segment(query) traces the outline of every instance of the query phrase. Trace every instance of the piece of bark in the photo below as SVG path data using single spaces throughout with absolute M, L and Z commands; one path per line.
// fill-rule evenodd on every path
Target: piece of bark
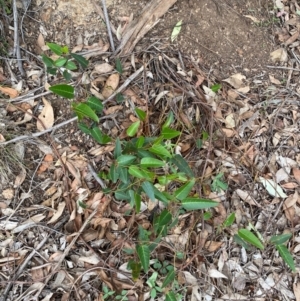
M 133 21 L 129 26 L 122 38 L 121 42 L 115 53 L 120 55 L 125 56 L 131 53 L 138 42 L 144 37 L 146 33 L 154 27 L 158 22 L 160 17 L 164 15 L 172 5 L 174 5 L 178 0 L 153 0 L 147 4 L 144 8 L 138 19 L 133 20 Z

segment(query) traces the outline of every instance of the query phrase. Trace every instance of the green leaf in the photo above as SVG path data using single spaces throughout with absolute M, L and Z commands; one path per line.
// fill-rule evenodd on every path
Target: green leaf
M 116 139 L 114 153 L 114 159 L 116 159 L 120 156 L 122 152 L 121 145 L 119 137 Z
M 166 287 L 166 286 L 174 281 L 175 277 L 175 272 L 174 267 L 173 269 L 169 271 L 164 280 L 161 287 L 162 288 Z
M 219 203 L 208 199 L 196 198 L 195 198 L 189 197 L 191 198 L 187 198 L 181 202 L 182 207 L 187 210 L 195 210 L 206 209 L 218 206 Z
M 105 144 L 111 141 L 111 140 L 108 136 L 103 134 L 100 129 L 96 126 L 91 129 L 91 133 L 90 133 L 93 138 L 100 144 Z
M 53 67 L 47 67 L 47 73 L 51 74 L 52 75 L 56 75 L 57 71 L 57 68 L 55 67 L 51 68 Z
M 175 293 L 171 291 L 169 291 L 166 295 L 165 301 L 177 301 Z
M 109 175 L 109 176 L 112 182 L 115 183 L 117 182 L 119 176 L 117 168 L 115 164 L 114 163 L 110 166 Z
M 235 234 L 233 238 L 233 239 L 236 243 L 240 245 L 244 248 L 246 249 L 244 250 L 249 250 L 250 248 L 249 244 L 246 243 L 239 235 Z
M 121 166 L 126 166 L 130 164 L 135 161 L 136 157 L 137 156 L 129 155 L 122 155 L 117 158 L 118 165 L 119 164 Z
M 62 49 L 60 50 L 64 53 L 62 54 L 68 54 L 69 53 L 69 49 L 68 46 L 64 46 L 60 48 Z
M 124 183 L 128 183 L 128 172 L 127 168 L 124 168 L 120 166 L 118 166 L 119 179 Z
M 220 84 L 215 84 L 213 85 L 212 85 L 210 89 L 214 92 L 216 93 L 217 92 L 221 89 L 222 85 Z
M 135 108 L 135 111 L 138 117 L 141 121 L 144 121 L 146 117 L 146 112 L 145 112 L 142 110 L 138 108 Z
M 205 221 L 210 219 L 212 217 L 212 213 L 210 212 L 206 212 L 203 214 L 203 218 Z
M 191 177 L 195 177 L 194 176 L 193 172 L 184 158 L 180 155 L 176 154 L 171 160 L 172 163 L 176 165 L 179 169 L 179 170 L 183 172 L 187 175 Z
M 85 124 L 80 122 L 79 124 L 78 122 L 78 127 L 82 132 L 86 134 L 91 135 L 91 129 Z
M 167 119 L 163 125 L 162 124 L 162 128 L 169 128 L 170 126 L 174 121 L 174 115 L 172 111 L 170 111 L 168 115 Z
M 74 87 L 73 87 L 69 85 L 63 84 L 57 84 L 59 85 L 55 85 L 49 88 L 49 90 L 56 94 L 65 98 L 70 99 L 74 98 Z
M 65 66 L 66 69 L 71 70 L 76 70 L 77 68 L 76 64 L 72 61 L 68 61 Z
M 42 59 L 44 63 L 47 67 L 51 67 L 54 66 L 54 61 L 49 57 L 43 54 L 42 55 Z
M 136 143 L 136 147 L 139 148 L 143 147 L 145 141 L 145 137 L 141 136 L 137 139 Z
M 123 200 L 130 201 L 131 199 L 131 198 L 128 193 L 124 192 L 126 191 L 121 191 L 117 190 L 114 195 L 117 200 L 120 200 L 125 201 Z
M 133 137 L 137 132 L 139 128 L 140 124 L 140 121 L 139 120 L 130 125 L 126 132 L 129 137 Z
M 140 212 L 141 204 L 142 199 L 141 198 L 140 194 L 139 194 L 135 192 L 134 193 L 134 201 L 135 205 L 136 213 L 139 213 Z
M 197 139 L 196 141 L 196 145 L 197 149 L 201 149 L 203 145 L 203 140 L 201 139 Z
M 176 137 L 180 135 L 182 133 L 179 131 L 177 131 L 168 127 L 166 127 L 162 129 L 161 135 L 162 135 L 164 139 L 171 139 Z
M 172 214 L 166 209 L 162 211 L 157 220 L 158 224 L 160 227 L 166 225 L 168 225 L 172 219 Z
M 136 262 L 132 261 L 129 265 L 131 270 L 132 270 L 132 274 L 133 280 L 138 280 L 140 274 L 141 268 L 141 263 Z
M 88 60 L 86 60 L 83 56 L 73 53 L 71 53 L 71 55 L 82 67 L 84 70 L 88 65 L 89 64 Z
M 165 162 L 154 158 L 148 157 L 144 158 L 142 158 L 141 163 L 140 163 L 142 167 L 151 167 L 156 168 L 165 166 Z
M 149 148 L 149 151 L 160 156 L 170 158 L 173 156 L 170 153 L 163 145 L 159 144 L 155 144 L 150 147 L 152 148 Z
M 182 20 L 181 20 L 177 22 L 172 32 L 171 37 L 171 41 L 174 42 L 179 34 L 180 33 L 182 24 Z
M 149 269 L 150 263 L 150 254 L 149 247 L 145 245 L 137 245 L 136 249 L 140 260 L 145 273 L 147 273 Z
M 153 187 L 152 183 L 151 183 L 147 181 L 146 181 L 142 183 L 142 187 L 147 196 L 149 197 L 151 201 L 155 201 L 155 196 Z
M 211 187 L 212 185 L 212 190 L 215 191 L 220 192 L 222 190 L 227 190 L 228 188 L 228 184 L 222 181 L 223 175 L 224 175 L 222 172 L 220 173 L 219 174 L 215 176 L 215 179 L 214 177 Z
M 86 102 L 87 105 L 98 114 L 102 113 L 104 105 L 103 107 L 103 105 L 101 101 L 101 100 L 94 96 L 92 96 L 88 98 Z
M 117 93 L 116 97 L 116 101 L 118 104 L 123 102 L 124 100 L 124 95 L 121 93 Z
M 123 72 L 122 65 L 120 60 L 121 59 L 117 57 L 116 60 L 116 69 L 121 75 Z
M 245 241 L 253 245 L 262 250 L 264 249 L 264 247 L 263 245 L 256 235 L 255 235 L 250 231 L 246 229 L 241 229 L 238 231 L 238 235 Z
M 54 64 L 56 67 L 60 67 L 64 66 L 64 65 L 67 61 L 67 59 L 62 57 L 60 58 L 58 58 L 55 62 L 54 60 Z
M 289 240 L 292 236 L 292 234 L 291 233 L 287 233 L 285 234 L 279 235 L 275 235 L 271 237 L 270 242 L 271 243 L 275 245 L 279 245 L 283 244 Z
M 284 261 L 291 269 L 294 273 L 296 271 L 295 266 L 295 264 L 293 258 L 291 254 L 285 245 L 276 245 L 276 249 L 277 249 L 280 255 Z
M 187 197 L 194 186 L 196 181 L 195 178 L 194 178 L 182 186 L 174 192 L 174 195 L 177 199 L 182 201 L 183 200 Z
M 154 190 L 154 194 L 156 198 L 166 204 L 169 201 L 165 194 L 160 191 L 154 186 L 153 185 Z
M 223 223 L 223 227 L 230 227 L 233 223 L 235 219 L 235 213 L 231 213 L 226 219 Z
M 47 43 L 45 44 L 49 47 L 52 52 L 60 56 L 63 54 L 63 50 L 61 46 L 57 44 L 53 43 Z
M 130 175 L 134 176 L 135 177 L 143 179 L 147 178 L 147 174 L 145 172 L 135 165 L 131 165 L 128 170 Z
M 70 73 L 69 74 L 68 70 L 64 70 L 63 75 L 64 78 L 68 81 L 70 81 L 72 77 Z
M 74 111 L 78 117 L 79 121 L 80 120 L 85 117 L 87 117 L 91 119 L 96 122 L 99 122 L 99 119 L 95 112 L 85 103 L 81 103 L 75 104 L 77 103 L 72 103 L 72 106 Z

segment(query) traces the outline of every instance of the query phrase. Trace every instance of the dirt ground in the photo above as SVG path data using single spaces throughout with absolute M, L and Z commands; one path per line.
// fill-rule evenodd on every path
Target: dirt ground
M 122 84 L 140 65 L 150 62 L 144 74 L 123 91 L 126 101 L 105 107 L 105 117 L 99 126 L 113 137 L 126 137 L 125 130 L 136 120 L 131 103 L 148 112 L 151 118 L 145 131 L 156 133 L 169 110 L 175 113 L 175 123 L 181 133 L 180 150 L 201 180 L 193 193 L 217 200 L 220 204 L 206 221 L 199 212 L 187 213 L 180 221 L 180 226 L 167 237 L 175 246 L 181 245 L 186 257 L 176 262 L 176 282 L 172 288 L 178 293 L 177 300 L 209 301 L 242 300 L 300 300 L 298 279 L 274 246 L 267 243 L 265 249 L 253 248 L 248 251 L 233 240 L 239 229 L 254 225 L 251 233 L 262 233 L 266 242 L 272 235 L 284 233 L 294 237 L 285 245 L 291 251 L 299 272 L 299 185 L 300 181 L 299 134 L 299 64 L 299 6 L 295 0 L 178 0 L 128 55 L 120 57 L 125 71 L 119 76 Z M 0 144 L 22 135 L 29 135 L 19 143 L 10 144 L 0 156 L 0 301 L 15 300 L 50 300 L 117 300 L 109 296 L 104 297 L 104 283 L 124 301 L 139 301 L 150 300 L 146 274 L 137 281 L 133 281 L 123 266 L 132 257 L 123 250 L 137 242 L 138 225 L 150 225 L 151 215 L 155 208 L 148 200 L 146 212 L 128 215 L 128 204 L 112 202 L 107 205 L 97 178 L 97 173 L 108 171 L 112 161 L 114 145 L 100 146 L 89 136 L 79 130 L 76 121 L 33 139 L 32 133 L 38 132 L 34 121 L 22 122 L 26 105 L 19 112 L 5 105 L 9 98 L 1 89 L 0 116 Z M 114 64 L 106 26 L 102 16 L 101 1 L 88 0 L 17 1 L 20 24 L 20 45 L 26 73 L 21 79 L 15 59 L 8 59 L 0 71 L 1 86 L 9 86 L 22 95 L 34 90 L 45 91 L 49 84 L 61 83 L 62 77 L 47 74 L 40 58 L 45 42 L 53 42 L 70 47 L 91 52 L 101 49 L 100 54 L 89 57 L 89 67 L 75 74 L 72 83 L 76 89 L 76 103 L 83 102 L 89 95 L 100 95 L 108 74 L 98 75 L 95 68 L 104 62 Z M 106 0 L 116 48 L 120 43 L 123 35 L 150 0 Z M 69 100 L 49 93 L 46 97 L 54 110 L 55 124 L 71 119 L 74 114 Z M 175 252 L 167 243 L 156 250 L 154 260 L 173 264 Z M 9 48 L 8 55 L 12 56 L 13 41 L 12 18 L 7 18 L 6 26 Z M 33 115 L 37 117 L 44 105 L 42 96 L 33 101 L 28 99 Z M 98 220 L 89 220 L 93 204 L 107 206 Z M 290 58 L 284 60 L 271 61 L 270 53 L 279 48 Z M 171 35 L 175 25 L 181 20 L 182 27 L 177 39 L 172 43 Z M 223 223 L 232 211 L 236 214 L 234 222 L 226 228 Z M 221 189 L 212 190 L 218 176 Z M 277 3 L 287 5 L 280 11 L 274 8 Z M 200 147 L 195 145 L 199 137 L 203 140 Z M 274 185 L 280 186 L 281 192 L 274 191 Z M 68 201 L 75 204 L 73 210 L 68 205 Z M 49 153 L 52 160 L 44 161 Z M 234 81 L 228 77 L 237 75 Z M 96 170 L 91 173 L 90 164 Z M 120 295 L 125 289 L 126 297 Z

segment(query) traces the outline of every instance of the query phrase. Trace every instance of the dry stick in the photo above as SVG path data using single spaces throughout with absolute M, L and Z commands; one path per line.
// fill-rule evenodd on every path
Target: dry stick
M 267 65 L 266 67 L 268 68 L 277 69 L 289 70 L 296 71 L 300 72 L 300 69 L 293 68 L 291 67 L 277 66 L 271 66 Z
M 20 49 L 19 43 L 18 24 L 18 14 L 17 9 L 16 0 L 13 0 L 13 8 L 14 26 L 14 55 L 16 55 L 18 66 L 20 72 L 23 77 L 25 74 L 22 64 Z
M 103 189 L 107 188 L 106 184 L 102 181 L 102 180 L 97 174 L 91 165 L 92 164 L 88 164 L 88 169 L 91 173 L 94 178 L 99 184 Z
M 8 141 L 7 141 L 0 143 L 0 146 L 4 146 L 18 141 L 33 138 L 38 137 L 46 133 L 50 132 L 59 128 L 65 125 L 77 120 L 77 117 L 74 117 L 70 119 L 54 126 L 50 128 L 40 132 L 31 134 L 32 135 L 25 135 L 14 138 Z M 125 80 L 125 81 L 111 96 L 106 99 L 103 103 L 104 104 L 112 100 L 113 98 L 130 84 L 144 69 L 144 66 L 138 69 L 138 70 Z M 106 116 L 100 117 L 100 120 L 110 118 L 111 116 L 107 115 L 109 116 Z M 39 96 L 35 96 L 34 98 L 38 97 Z
M 112 51 L 115 52 L 115 48 L 111 30 L 109 18 L 106 6 L 106 1 L 104 0 L 102 0 L 103 11 L 105 19 L 105 21 L 107 28 L 109 38 Z
M 14 276 L 16 280 L 21 274 L 26 267 L 29 262 L 33 257 L 38 250 L 45 244 L 49 236 L 50 235 L 46 235 L 42 241 L 36 246 L 25 260 L 19 267 L 18 270 Z M 11 282 L 9 282 L 5 289 L 2 296 L 0 297 L 0 301 L 5 301 L 7 300 L 7 296 L 10 291 L 13 284 L 12 280 Z
M 80 229 L 76 234 L 71 242 L 68 246 L 64 251 L 64 252 L 55 266 L 52 272 L 46 279 L 37 295 L 41 294 L 40 293 L 50 280 L 52 278 L 53 274 L 59 270 L 60 266 L 64 260 L 66 256 L 67 256 L 74 245 L 86 227 L 90 222 L 92 218 L 96 215 L 98 208 L 95 208 L 93 212 L 91 214 L 86 220 Z

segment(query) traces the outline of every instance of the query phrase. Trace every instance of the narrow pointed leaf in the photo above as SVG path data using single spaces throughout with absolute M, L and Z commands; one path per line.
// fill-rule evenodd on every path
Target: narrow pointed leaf
M 179 136 L 182 133 L 179 131 L 177 131 L 173 129 L 166 127 L 164 128 L 163 128 L 161 133 L 165 140 L 166 139 L 172 139 Z
M 86 124 L 82 123 L 78 123 L 78 127 L 82 132 L 86 134 L 91 135 L 91 130 Z
M 96 112 L 99 114 L 102 113 L 104 105 L 103 107 L 103 105 L 101 101 L 101 100 L 94 96 L 92 96 L 87 99 L 86 104 Z
M 144 245 L 137 245 L 136 249 L 137 251 L 138 256 L 141 262 L 141 264 L 143 268 L 145 273 L 147 273 L 149 269 L 150 263 L 150 251 L 148 246 Z
M 195 184 L 195 178 L 194 178 L 189 181 L 191 182 L 188 182 L 174 192 L 174 195 L 177 199 L 182 201 L 183 200 L 187 197 L 194 186 Z
M 82 56 L 80 55 L 74 54 L 76 53 L 71 53 L 71 55 L 82 67 L 84 69 L 87 67 L 89 62 Z
M 275 235 L 271 237 L 270 242 L 271 243 L 276 245 L 280 245 L 283 244 L 289 240 L 292 236 L 292 234 L 291 233 L 287 233 L 285 234 L 279 235 Z
M 154 158 L 148 157 L 144 158 L 142 158 L 141 162 L 141 166 L 146 167 L 151 167 L 156 168 L 165 166 L 165 162 Z
M 149 148 L 149 151 L 157 155 L 164 157 L 171 158 L 172 156 L 171 154 L 163 145 L 159 144 L 155 144 Z
M 172 32 L 171 37 L 171 41 L 174 42 L 179 34 L 180 33 L 182 24 L 182 20 L 181 20 L 177 22 Z
M 53 43 L 46 43 L 46 44 L 50 49 L 51 51 L 59 56 L 61 56 L 63 54 L 62 47 L 60 45 Z
M 69 85 L 63 84 L 60 84 L 53 86 L 49 88 L 49 90 L 58 95 L 68 99 L 73 99 L 74 97 L 74 87 L 73 87 Z
M 223 224 L 224 227 L 228 227 L 232 225 L 235 219 L 235 214 L 234 212 L 230 214 L 226 219 Z
M 121 143 L 119 138 L 116 139 L 116 140 L 114 152 L 114 158 L 116 159 L 120 156 L 122 152 Z
M 76 64 L 72 61 L 68 61 L 65 66 L 66 69 L 71 70 L 76 70 L 77 68 Z
M 44 63 L 47 67 L 52 67 L 54 65 L 54 61 L 50 58 L 46 56 L 43 54 L 42 57 L 42 59 Z
M 116 58 L 116 69 L 121 75 L 123 72 L 123 70 L 122 65 L 120 59 L 121 58 Z
M 181 156 L 177 154 L 171 159 L 171 162 L 177 166 L 181 172 L 184 172 L 187 176 L 194 177 L 193 171 L 191 169 L 185 159 Z
M 177 301 L 177 299 L 175 293 L 173 291 L 169 291 L 166 295 L 165 301 Z
M 142 187 L 147 196 L 149 197 L 151 201 L 155 201 L 155 196 L 153 186 L 150 182 L 146 181 L 142 183 Z
M 130 164 L 135 161 L 136 157 L 132 155 L 122 155 L 117 158 L 118 165 L 119 164 L 121 166 L 125 166 Z
M 169 224 L 172 219 L 172 214 L 166 209 L 162 211 L 158 218 L 158 224 L 159 226 L 163 226 Z
M 138 108 L 135 108 L 135 111 L 138 117 L 141 121 L 144 121 L 146 117 L 146 112 Z
M 140 121 L 137 121 L 135 122 L 129 126 L 129 127 L 126 132 L 129 137 L 132 137 L 136 135 L 134 134 L 136 134 L 138 130 L 140 125 Z
M 208 199 L 196 198 L 194 198 L 190 197 L 192 198 L 187 198 L 182 201 L 181 203 L 183 208 L 187 210 L 195 210 L 206 209 L 218 206 L 219 203 Z
M 69 74 L 68 70 L 64 70 L 63 75 L 64 78 L 68 81 L 70 81 L 72 77 L 70 73 Z
M 172 111 L 170 111 L 167 118 L 166 122 L 163 124 L 162 128 L 166 128 L 170 127 L 170 126 L 174 121 L 174 115 Z
M 175 278 L 175 270 L 173 269 L 169 271 L 164 280 L 161 287 L 164 288 L 171 283 L 172 283 Z
M 85 117 L 87 117 L 91 119 L 96 122 L 99 122 L 99 119 L 95 112 L 86 104 L 84 103 L 78 103 L 80 104 L 73 103 L 72 105 L 74 111 L 78 117 L 79 121 L 80 120 Z
M 238 235 L 245 241 L 253 245 L 262 250 L 265 248 L 259 239 L 259 238 L 250 231 L 246 229 L 242 229 L 238 231 Z
M 293 258 L 291 254 L 285 245 L 276 245 L 276 249 L 277 249 L 280 255 L 284 261 L 291 269 L 294 273 L 296 271 L 295 266 L 295 264 Z
M 58 58 L 55 62 L 54 60 L 54 65 L 57 67 L 62 67 L 67 61 L 67 59 L 62 57 L 60 58 Z

